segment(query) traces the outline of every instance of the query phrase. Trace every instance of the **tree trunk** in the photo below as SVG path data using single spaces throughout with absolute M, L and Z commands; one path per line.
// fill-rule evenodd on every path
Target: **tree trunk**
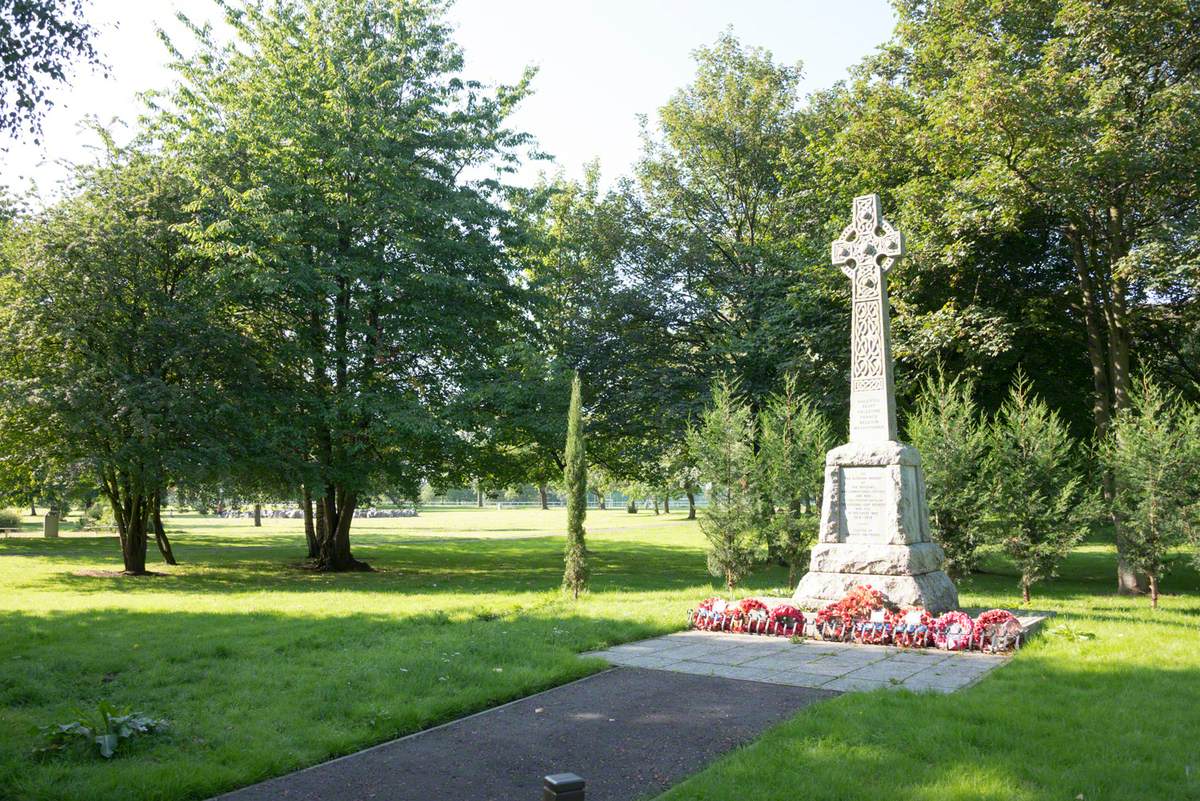
M 254 506 L 253 514 L 254 522 L 254 527 L 261 527 L 261 514 L 262 508 L 261 504 L 257 503 Z
M 664 496 L 664 514 L 670 515 L 670 496 Z
M 538 488 L 541 507 L 544 510 L 548 510 L 548 499 L 547 484 L 539 484 Z
M 597 492 L 598 502 L 598 506 L 599 510 L 606 510 L 606 498 L 604 494 Z
M 790 589 L 796 587 L 797 583 L 796 578 L 797 568 L 795 563 L 788 562 L 788 581 L 787 585 Z
M 484 493 L 480 482 L 476 482 L 477 502 L 478 508 L 483 508 L 484 504 Z
M 125 575 L 146 575 L 146 556 L 148 540 L 147 533 L 147 524 L 150 510 L 146 501 L 142 494 L 131 489 L 129 480 L 119 480 L 115 474 L 109 474 L 105 481 L 105 489 L 113 509 L 121 545 Z
M 148 541 L 146 526 L 146 518 L 144 514 L 138 512 L 128 524 L 123 550 L 124 572 L 129 575 L 146 575 L 146 557 Z
M 633 499 L 629 499 L 627 507 L 627 513 L 632 514 L 636 514 L 638 511 L 637 502 Z
M 657 496 L 654 496 L 652 500 L 653 500 L 653 507 L 655 516 L 658 516 L 660 513 L 659 500 Z
M 1030 590 L 1030 586 L 1028 581 L 1022 578 L 1022 599 L 1025 604 L 1029 604 L 1031 599 Z
M 33 502 L 31 502 L 30 511 L 31 516 L 37 517 L 36 507 Z
M 1106 352 L 1105 330 L 1101 324 L 1104 319 L 1112 320 L 1102 309 L 1081 231 L 1076 226 L 1067 228 L 1067 238 L 1070 245 L 1080 291 L 1081 303 L 1085 325 L 1088 355 L 1093 379 L 1093 417 L 1097 439 L 1103 438 L 1109 429 L 1113 415 L 1114 389 L 1111 380 L 1116 377 L 1122 380 L 1118 397 L 1124 399 L 1128 397 L 1128 343 L 1117 343 L 1118 357 L 1113 361 L 1113 348 L 1110 342 Z M 1138 594 L 1144 592 L 1144 585 L 1125 557 L 1126 546 L 1122 531 L 1122 523 L 1118 515 L 1113 514 L 1111 518 L 1117 555 L 1117 590 L 1119 594 Z M 1101 476 L 1103 491 L 1108 506 L 1112 509 L 1115 493 L 1114 481 L 1110 471 L 1103 470 Z M 1120 339 L 1123 325 L 1109 322 L 1109 333 L 1116 332 Z
M 1148 577 L 1151 602 L 1152 609 L 1157 609 L 1159 596 L 1158 583 L 1157 577 L 1153 574 Z
M 335 572 L 372 570 L 369 565 L 353 558 L 351 551 L 349 534 L 357 501 L 356 493 L 334 485 L 328 485 L 321 501 L 323 507 L 322 526 L 318 533 L 318 556 L 316 562 L 316 569 L 324 571 Z
M 696 515 L 695 496 L 693 492 L 689 491 L 685 494 L 687 495 L 689 511 L 687 519 L 692 520 L 696 519 Z
M 314 559 L 319 555 L 318 545 L 314 523 L 313 505 L 311 493 L 308 487 L 304 486 L 301 500 L 301 504 L 304 520 L 304 528 L 307 547 L 307 558 Z
M 152 520 L 156 544 L 165 563 L 171 565 L 178 565 L 161 519 L 161 495 L 156 495 L 153 507 Z

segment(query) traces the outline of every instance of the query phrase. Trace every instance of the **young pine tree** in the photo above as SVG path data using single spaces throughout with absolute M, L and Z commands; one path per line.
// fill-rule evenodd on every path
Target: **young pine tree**
M 1200 527 L 1200 498 L 1195 489 L 1200 480 L 1200 412 L 1188 408 L 1176 394 L 1164 391 L 1146 378 L 1135 390 L 1131 406 L 1118 414 L 1101 450 L 1104 465 L 1113 474 L 1115 489 L 1109 511 L 1121 527 L 1125 539 L 1126 557 L 1132 567 L 1148 576 L 1152 608 L 1157 608 L 1160 582 L 1169 565 L 1167 558 L 1172 549 L 1185 543 Z
M 795 586 L 797 569 L 803 565 L 816 538 L 817 518 L 806 513 L 815 506 L 819 508 L 824 482 L 824 464 L 826 452 L 835 445 L 832 429 L 828 421 L 813 404 L 800 395 L 794 375 L 788 375 L 781 391 L 771 396 L 761 417 L 761 442 L 758 458 L 761 480 L 775 510 L 766 529 L 775 552 L 787 563 L 789 572 L 788 585 Z
M 1041 400 L 1031 395 L 1029 381 L 1024 375 L 1019 375 L 992 428 L 989 473 L 992 477 L 989 516 L 998 528 L 1004 549 L 1020 570 L 1022 598 L 1028 604 L 1031 584 L 1055 575 L 1058 565 L 1072 547 L 1084 537 L 1099 511 L 1096 494 L 1085 486 L 1075 454 L 1075 445 L 1061 419 Z
M 989 482 L 984 467 L 988 450 L 989 433 L 973 398 L 974 384 L 965 380 L 950 380 L 940 371 L 926 381 L 914 413 L 907 422 L 907 437 L 922 455 L 931 527 L 935 539 L 946 552 L 946 571 L 955 579 L 968 576 L 977 564 L 977 549 L 983 543 L 985 528 L 982 524 L 982 513 Z
M 700 527 L 708 542 L 707 564 L 711 574 L 723 579 L 731 593 L 757 562 L 766 557 L 765 544 L 758 529 L 760 493 L 756 484 L 756 468 L 753 444 L 753 417 L 748 407 L 735 398 L 734 388 L 723 379 L 714 384 L 712 403 L 701 419 L 699 426 L 688 432 L 688 445 L 697 462 L 702 480 L 708 485 L 708 504 L 700 517 Z
M 567 499 L 567 537 L 565 549 L 563 589 L 577 598 L 586 587 L 588 576 L 586 557 L 584 522 L 587 506 L 587 471 L 585 443 L 581 417 L 581 382 L 577 372 L 572 382 L 565 453 L 564 481 Z

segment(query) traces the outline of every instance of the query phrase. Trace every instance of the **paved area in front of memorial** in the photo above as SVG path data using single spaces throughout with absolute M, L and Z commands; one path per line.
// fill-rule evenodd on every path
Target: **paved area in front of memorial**
M 907 689 L 912 691 L 951 692 L 975 683 L 988 672 L 1009 660 L 1005 655 L 940 651 L 933 649 L 911 649 L 806 640 L 795 644 L 782 637 L 698 631 L 686 631 L 584 654 L 602 657 L 615 665 L 790 686 L 839 691 L 864 691 L 878 689 Z
M 586 801 L 631 801 L 656 795 L 697 771 L 722 754 L 756 739 L 765 729 L 790 718 L 809 704 L 836 696 L 836 692 L 783 685 L 619 667 L 484 712 L 221 796 L 221 801 L 531 801 L 539 800 L 544 775 L 571 771 L 586 778 Z
M 949 692 L 968 686 L 1008 660 L 1008 656 L 848 644 L 755 635 L 686 631 L 581 655 L 603 658 L 620 667 L 437 727 L 221 796 L 221 801 L 386 801 L 532 801 L 540 796 L 540 778 L 550 773 L 575 772 L 586 778 L 588 801 L 626 801 L 655 795 L 810 704 L 844 692 L 902 688 L 914 691 Z M 1044 618 L 1021 619 L 1029 631 Z

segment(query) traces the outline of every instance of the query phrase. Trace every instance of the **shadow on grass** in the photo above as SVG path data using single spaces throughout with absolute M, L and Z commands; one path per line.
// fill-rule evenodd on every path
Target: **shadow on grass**
M 665 632 L 667 623 L 610 616 L 556 600 L 514 605 L 511 599 L 455 615 L 434 612 L 414 615 L 351 614 L 325 618 L 275 613 L 138 612 L 113 609 L 39 615 L 8 613 L 0 622 L 0 641 L 11 644 L 0 679 L 0 787 L 22 799 L 70 799 L 93 798 L 164 799 L 201 798 L 299 768 L 542 690 L 604 668 L 599 660 L 580 660 L 577 653 Z M 137 741 L 120 757 L 109 762 L 80 751 L 40 762 L 31 757 L 37 727 L 73 719 L 75 708 L 91 709 L 102 698 L 170 721 L 169 733 Z
M 47 574 L 29 585 L 32 589 L 103 593 L 117 588 L 130 593 L 190 592 L 211 593 L 272 592 L 325 592 L 329 591 L 436 594 L 500 591 L 539 592 L 558 588 L 562 575 L 562 542 L 544 539 L 450 541 L 356 545 L 356 555 L 372 564 L 378 572 L 334 574 L 316 572 L 305 568 L 299 548 L 260 545 L 253 553 L 246 549 L 235 551 L 182 537 L 174 547 L 181 564 L 172 568 L 151 564 L 150 568 L 169 572 L 169 576 L 148 581 L 141 578 L 82 575 L 78 570 L 67 569 Z M 670 590 L 693 586 L 706 575 L 703 550 L 675 545 L 657 545 L 624 541 L 609 547 L 602 541 L 593 544 L 589 564 L 593 578 L 590 586 L 597 591 Z M 90 547 L 27 548 L 24 555 L 50 558 L 67 563 L 95 562 L 101 553 L 93 542 Z

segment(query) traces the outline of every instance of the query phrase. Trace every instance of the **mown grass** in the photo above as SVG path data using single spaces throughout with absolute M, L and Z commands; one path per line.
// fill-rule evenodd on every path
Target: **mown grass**
M 85 575 L 120 565 L 114 538 L 0 540 L 0 797 L 27 799 L 198 799 L 344 753 L 585 675 L 603 666 L 576 653 L 681 627 L 686 608 L 712 589 L 697 528 L 681 518 L 609 511 L 588 514 L 594 589 L 577 604 L 559 595 L 563 512 L 466 509 L 425 513 L 421 518 L 356 521 L 355 554 L 379 568 L 377 573 L 329 576 L 303 570 L 300 521 L 222 521 L 185 516 L 168 519 L 181 565 L 153 567 L 165 576 L 137 579 Z M 1093 542 L 1076 551 L 1056 583 L 1035 587 L 1034 606 L 1060 611 L 1048 634 L 977 686 L 947 697 L 888 693 L 849 695 L 815 706 L 666 794 L 666 799 L 1077 799 L 1200 799 L 1200 579 L 1184 566 L 1169 577 L 1162 609 L 1152 614 L 1145 600 L 1114 597 L 1111 548 Z M 38 728 L 102 698 L 171 720 L 170 733 L 141 741 L 109 763 L 79 752 L 40 761 L 31 756 Z M 1001 558 L 991 556 L 988 571 L 961 586 L 964 605 L 1012 606 L 1017 584 Z M 783 571 L 770 568 L 753 577 L 747 591 L 782 592 Z
M 849 694 L 815 706 L 664 794 L 658 801 L 828 801 L 850 799 L 905 801 L 1005 800 L 1170 801 L 1200 798 L 1200 582 L 1181 554 L 1168 581 L 1172 594 L 1153 612 L 1146 599 L 1117 597 L 1113 591 L 1115 559 L 1110 546 L 1090 542 L 1072 553 L 1059 580 L 1035 587 L 1032 608 L 1057 610 L 1045 633 L 1019 652 L 1010 664 L 989 674 L 980 684 L 947 696 L 888 691 Z M 963 605 L 1012 608 L 1017 597 L 1015 573 L 994 553 L 984 563 L 989 572 L 960 584 Z
M 560 593 L 563 511 L 469 509 L 426 513 L 420 518 L 355 522 L 355 553 L 379 569 L 374 573 L 331 576 L 304 570 L 300 520 L 266 520 L 258 530 L 247 520 L 224 521 L 190 516 L 167 518 L 180 566 L 150 565 L 163 576 L 134 578 L 87 575 L 87 571 L 119 569 L 119 548 L 112 537 L 0 540 L 0 797 L 27 799 L 197 799 L 317 762 L 603 669 L 599 660 L 579 660 L 578 652 L 680 628 L 687 605 L 710 588 L 698 533 L 680 516 L 594 512 L 589 515 L 594 590 L 575 604 Z M 142 740 L 108 763 L 81 752 L 34 760 L 38 726 L 71 719 L 75 708 L 93 706 L 101 698 L 170 720 L 170 733 Z

